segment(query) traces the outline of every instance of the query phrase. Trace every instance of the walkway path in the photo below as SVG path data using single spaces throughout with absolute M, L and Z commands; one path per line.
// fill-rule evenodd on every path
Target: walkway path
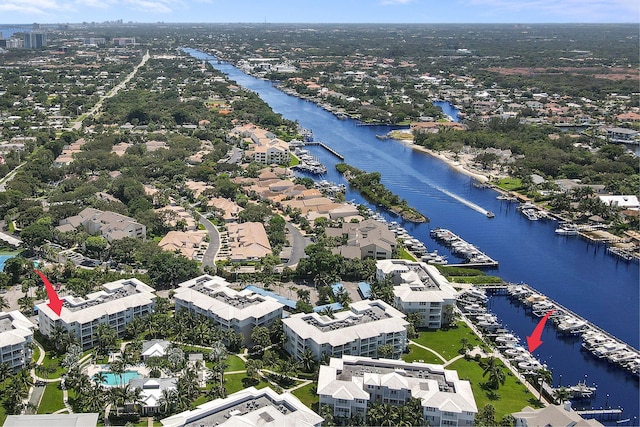
M 438 357 L 443 363 L 447 363 L 447 359 L 445 358 L 434 350 L 425 346 L 414 341 L 410 340 L 409 343 L 426 350 L 432 353 Z

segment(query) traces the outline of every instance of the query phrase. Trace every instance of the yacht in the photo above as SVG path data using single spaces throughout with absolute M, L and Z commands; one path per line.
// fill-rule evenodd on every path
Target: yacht
M 559 235 L 571 236 L 572 235 L 578 235 L 579 233 L 577 226 L 577 225 L 569 223 L 564 223 L 566 224 L 560 224 L 558 228 L 556 230 L 555 228 L 555 233 Z

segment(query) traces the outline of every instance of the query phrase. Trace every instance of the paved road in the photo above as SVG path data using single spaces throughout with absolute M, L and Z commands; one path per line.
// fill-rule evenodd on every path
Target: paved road
M 291 237 L 292 254 L 289 260 L 284 266 L 291 267 L 298 263 L 301 258 L 307 257 L 304 251 L 305 247 L 311 243 L 309 239 L 307 238 L 294 226 L 291 223 L 287 222 L 286 227 Z
M 10 172 L 3 178 L 0 181 L 0 192 L 2 192 L 6 191 L 6 184 L 13 179 L 18 171 L 19 168 L 23 166 L 26 162 L 24 162 L 20 164 Z
M 148 50 L 143 56 L 141 62 L 135 66 L 131 73 L 121 82 L 113 88 L 99 100 L 89 112 L 81 119 L 79 119 L 71 125 L 71 130 L 75 130 L 79 129 L 82 125 L 82 121 L 86 118 L 96 114 L 101 107 L 105 99 L 109 98 L 113 96 L 129 82 L 136 74 L 140 67 L 142 67 L 148 60 L 150 57 Z
M 196 212 L 200 217 L 200 221 L 205 227 L 208 233 L 210 240 L 209 245 L 203 257 L 202 264 L 202 268 L 207 265 L 211 266 L 215 266 L 215 258 L 219 251 L 221 246 L 220 235 L 217 229 L 208 219 L 198 212 Z

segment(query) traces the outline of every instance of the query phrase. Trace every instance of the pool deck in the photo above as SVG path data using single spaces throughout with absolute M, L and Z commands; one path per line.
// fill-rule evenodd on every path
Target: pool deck
M 86 374 L 89 378 L 93 378 L 94 375 L 100 372 L 110 372 L 108 366 L 110 365 L 101 365 L 91 364 L 86 367 Z M 149 378 L 150 372 L 149 368 L 143 364 L 138 364 L 140 365 L 127 366 L 126 371 L 135 371 L 139 373 L 143 377 Z

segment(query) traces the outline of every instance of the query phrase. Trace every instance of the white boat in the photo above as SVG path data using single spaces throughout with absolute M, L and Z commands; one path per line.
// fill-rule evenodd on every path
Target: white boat
M 569 392 L 572 399 L 591 399 L 596 391 L 596 387 L 592 387 L 588 386 L 584 382 L 580 382 L 576 385 L 567 388 L 568 393 Z
M 512 334 L 505 334 L 497 337 L 496 337 L 495 341 L 498 343 L 505 344 L 515 344 L 519 342 L 519 339 Z
M 626 348 L 625 344 L 618 343 L 614 341 L 610 341 L 606 343 L 592 349 L 593 355 L 599 358 L 605 358 L 609 355 L 615 352 L 622 350 Z
M 567 316 L 558 323 L 557 328 L 563 333 L 573 333 L 576 331 L 584 328 L 588 325 L 587 322 L 571 316 Z
M 556 229 L 555 228 L 555 233 L 559 235 L 563 235 L 567 236 L 574 235 L 578 235 L 579 233 L 577 226 L 574 224 L 567 223 L 563 224 L 559 224 L 561 225 Z
M 536 210 L 532 209 L 522 209 L 521 211 L 527 218 L 528 219 L 532 221 L 536 221 L 540 219 L 539 218 L 536 212 Z

